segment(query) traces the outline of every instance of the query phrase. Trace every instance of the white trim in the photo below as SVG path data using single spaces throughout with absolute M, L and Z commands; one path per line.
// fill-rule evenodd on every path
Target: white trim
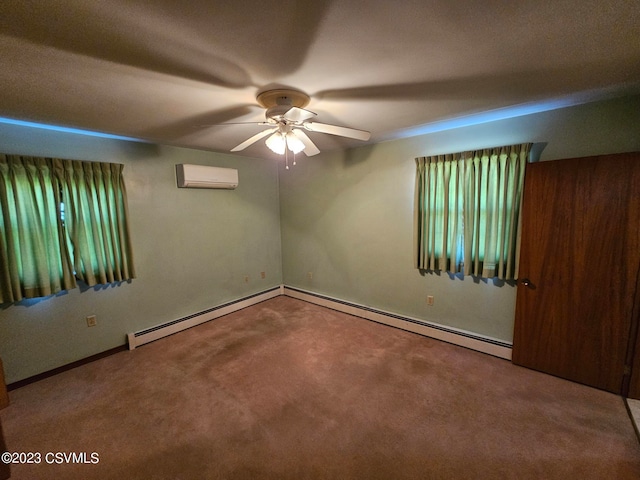
M 378 310 L 306 291 L 291 287 L 284 286 L 284 295 L 336 310 L 345 313 L 436 339 L 508 360 L 511 360 L 512 350 L 507 342 L 502 341 L 462 330 L 429 323 L 423 320 L 412 318 Z
M 505 359 L 511 360 L 511 347 L 509 343 L 463 330 L 431 323 L 424 320 L 400 315 L 349 302 L 284 285 L 280 285 L 261 293 L 239 299 L 210 309 L 206 311 L 133 333 L 127 333 L 130 351 L 142 345 L 234 312 L 278 296 L 284 295 L 379 323 L 397 328 Z
M 129 346 L 129 350 L 133 350 L 138 346 L 148 343 L 184 330 L 220 317 L 281 295 L 282 285 L 258 294 L 236 300 L 208 310 L 198 314 L 191 315 L 175 321 L 153 327 L 127 335 Z

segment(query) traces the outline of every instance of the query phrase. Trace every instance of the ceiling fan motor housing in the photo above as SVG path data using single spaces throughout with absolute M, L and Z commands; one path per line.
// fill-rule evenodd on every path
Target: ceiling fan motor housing
M 303 92 L 291 89 L 275 89 L 273 90 L 267 90 L 257 95 L 257 100 L 260 105 L 267 109 L 265 115 L 267 120 L 272 119 L 279 121 L 284 114 L 293 107 L 304 108 L 310 102 L 310 97 Z

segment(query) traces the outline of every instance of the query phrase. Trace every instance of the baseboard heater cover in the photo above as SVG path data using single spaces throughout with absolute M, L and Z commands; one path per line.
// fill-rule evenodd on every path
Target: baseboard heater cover
M 256 304 L 283 294 L 283 287 L 279 286 L 255 294 L 222 304 L 218 306 L 165 323 L 136 332 L 127 334 L 129 350 L 133 350 L 137 347 L 206 322 Z
M 302 300 L 349 314 L 408 331 L 488 354 L 511 361 L 512 351 L 512 344 L 503 341 L 479 335 L 462 330 L 431 323 L 426 321 L 379 310 L 292 287 L 284 286 L 284 295 Z
M 399 315 L 293 287 L 282 285 L 233 301 L 166 323 L 133 333 L 128 334 L 129 349 L 133 351 L 137 347 L 164 337 L 278 296 L 284 295 L 379 323 L 394 327 L 505 359 L 511 360 L 512 347 L 510 343 L 458 329 L 428 322 L 424 320 Z

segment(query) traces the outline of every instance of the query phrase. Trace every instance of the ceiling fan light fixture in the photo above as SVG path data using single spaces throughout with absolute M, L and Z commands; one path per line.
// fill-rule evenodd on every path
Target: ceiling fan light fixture
M 269 136 L 265 142 L 266 146 L 272 151 L 277 154 L 281 155 L 285 155 L 286 145 L 286 141 L 281 132 L 275 132 L 273 135 Z
M 370 132 L 351 128 L 311 121 L 317 114 L 304 108 L 309 102 L 309 96 L 297 90 L 284 88 L 265 91 L 257 94 L 257 102 L 266 109 L 264 122 L 239 122 L 260 125 L 267 125 L 271 127 L 256 134 L 232 149 L 232 152 L 241 151 L 267 136 L 265 143 L 270 150 L 279 155 L 287 155 L 289 151 L 295 155 L 302 152 L 307 156 L 314 156 L 321 152 L 304 131 L 323 133 L 366 141 L 370 140 Z
M 286 135 L 285 139 L 288 149 L 295 154 L 299 153 L 305 149 L 305 144 L 297 137 L 290 131 Z

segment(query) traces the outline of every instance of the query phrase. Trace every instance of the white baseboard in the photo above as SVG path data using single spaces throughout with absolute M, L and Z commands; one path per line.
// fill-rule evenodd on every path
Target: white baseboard
M 129 351 L 139 346 L 178 332 L 231 313 L 272 298 L 282 295 L 283 287 L 279 286 L 259 293 L 223 304 L 219 306 L 166 323 L 137 332 L 128 334 Z
M 462 330 L 430 323 L 422 320 L 382 311 L 359 305 L 292 287 L 284 286 L 284 295 L 285 295 L 366 319 L 457 345 L 501 358 L 511 360 L 512 351 L 509 343 L 488 337 L 486 337 Z
M 504 359 L 511 360 L 511 345 L 506 342 L 465 331 L 432 323 L 426 321 L 379 310 L 292 287 L 283 285 L 246 297 L 176 320 L 127 335 L 130 351 L 142 345 L 189 328 L 281 295 L 287 296 L 387 325 L 495 356 Z

